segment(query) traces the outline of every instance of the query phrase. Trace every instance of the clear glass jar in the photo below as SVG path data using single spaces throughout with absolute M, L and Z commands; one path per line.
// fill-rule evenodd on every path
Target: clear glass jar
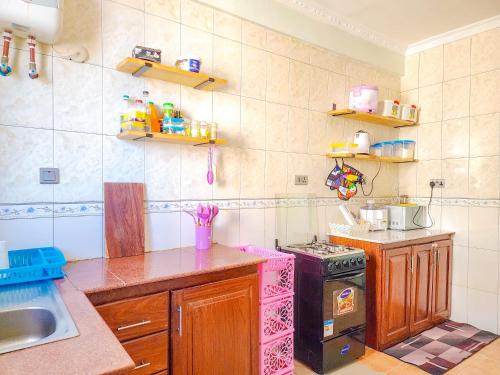
M 209 124 L 203 121 L 203 122 L 200 123 L 200 137 L 203 138 L 210 138 L 210 128 Z
M 218 126 L 217 123 L 214 122 L 210 124 L 210 139 L 212 140 L 216 140 L 217 138 L 217 130 Z
M 191 122 L 191 137 L 198 138 L 200 137 L 200 122 L 195 120 Z

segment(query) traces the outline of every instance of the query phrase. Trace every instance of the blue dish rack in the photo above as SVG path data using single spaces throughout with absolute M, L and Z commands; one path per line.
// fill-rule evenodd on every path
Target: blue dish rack
M 10 250 L 8 254 L 10 269 L 0 269 L 0 286 L 50 279 L 62 278 L 64 275 L 62 268 L 66 263 L 65 257 L 61 251 L 54 247 L 48 247 L 44 248 L 39 248 L 15 250 Z

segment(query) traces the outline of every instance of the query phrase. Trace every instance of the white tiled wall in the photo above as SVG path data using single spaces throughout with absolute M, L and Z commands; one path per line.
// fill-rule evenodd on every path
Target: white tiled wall
M 378 84 L 383 98 L 399 97 L 399 77 L 264 28 L 189 0 L 67 0 L 65 4 L 64 27 L 61 39 L 56 46 L 39 46 L 37 57 L 40 74 L 39 80 L 28 79 L 26 44 L 17 38 L 10 53 L 15 72 L 0 81 L 0 150 L 0 204 L 11 209 L 0 217 L 16 218 L 15 210 L 27 211 L 37 203 L 61 208 L 55 215 L 49 208 L 40 219 L 37 208 L 32 210 L 33 219 L 0 220 L 0 236 L 9 240 L 12 248 L 53 244 L 61 247 L 70 260 L 103 256 L 102 213 L 80 211 L 67 216 L 66 204 L 95 202 L 99 205 L 103 198 L 102 182 L 145 182 L 147 201 L 275 198 L 276 193 L 314 193 L 318 196 L 335 197 L 323 184 L 334 163 L 323 156 L 332 141 L 352 140 L 355 130 L 366 129 L 378 140 L 397 137 L 397 131 L 328 117 L 325 113 L 335 101 L 339 107 L 345 106 L 347 89 L 354 83 L 367 82 Z M 191 118 L 218 122 L 220 136 L 228 139 L 228 145 L 217 149 L 217 180 L 212 187 L 206 183 L 207 149 L 176 145 L 122 141 L 115 138 L 119 128 L 118 118 L 122 95 L 140 96 L 145 88 L 157 103 L 173 102 Z M 130 54 L 135 44 L 161 48 L 163 63 L 172 64 L 180 54 L 195 53 L 202 57 L 202 71 L 226 78 L 230 83 L 219 92 L 204 92 L 159 81 L 133 77 L 115 70 L 116 65 Z M 219 242 L 234 245 L 244 242 L 272 246 L 276 233 L 275 208 L 249 208 L 222 211 L 215 222 L 214 237 Z M 178 212 L 148 212 L 146 219 L 146 244 L 151 251 L 193 244 L 193 228 L 188 215 Z M 382 198 L 395 195 L 397 185 L 397 169 L 384 166 L 373 193 Z M 60 168 L 60 185 L 39 185 L 38 168 L 52 166 Z M 81 44 L 89 50 L 89 60 L 82 65 L 59 57 L 73 52 Z M 371 178 L 377 170 L 370 162 L 352 163 Z M 310 183 L 305 187 L 294 186 L 294 174 L 308 174 Z M 320 222 L 324 228 L 327 211 L 320 209 Z
M 500 27 L 461 40 L 427 50 L 407 57 L 405 76 L 401 79 L 402 101 L 416 103 L 421 107 L 420 120 L 421 126 L 416 129 L 400 130 L 400 138 L 417 139 L 418 164 L 399 165 L 399 192 L 410 196 L 429 197 L 429 178 L 445 178 L 446 189 L 436 190 L 434 196 L 443 200 L 436 203 L 435 208 L 441 207 L 441 228 L 455 231 L 453 270 L 452 320 L 464 321 L 495 332 L 500 332 L 500 272 L 499 251 L 500 164 L 500 96 L 498 92 L 500 81 L 500 55 L 497 47 L 500 42 Z M 439 213 L 434 210 L 435 217 L 439 219 Z

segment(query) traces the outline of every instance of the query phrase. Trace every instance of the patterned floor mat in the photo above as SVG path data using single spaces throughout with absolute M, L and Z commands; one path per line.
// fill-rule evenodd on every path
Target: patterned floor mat
M 480 330 L 470 325 L 451 321 L 447 321 L 429 330 L 425 331 L 418 335 L 410 338 L 384 351 L 385 353 L 401 360 L 419 367 L 422 370 L 434 375 L 443 374 L 490 343 L 495 340 L 498 336 L 490 332 Z

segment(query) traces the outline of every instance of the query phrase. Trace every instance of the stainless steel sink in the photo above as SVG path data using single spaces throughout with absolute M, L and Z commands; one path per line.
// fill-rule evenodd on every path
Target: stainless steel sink
M 77 336 L 78 332 L 74 323 L 57 289 L 51 280 L 10 286 L 0 287 L 0 354 Z

